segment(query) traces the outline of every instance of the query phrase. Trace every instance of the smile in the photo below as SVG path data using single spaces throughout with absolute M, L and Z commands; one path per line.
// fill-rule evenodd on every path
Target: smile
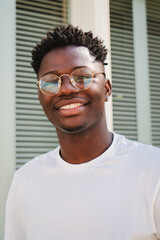
M 60 106 L 60 110 L 67 110 L 76 108 L 83 105 L 82 103 L 73 103 L 71 104 L 65 105 L 61 107 Z

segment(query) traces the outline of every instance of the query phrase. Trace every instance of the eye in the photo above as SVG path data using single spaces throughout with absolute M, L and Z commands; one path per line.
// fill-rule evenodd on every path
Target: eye
M 75 76 L 74 79 L 75 81 L 81 83 L 79 82 L 84 82 L 85 78 L 85 76 Z
M 56 93 L 58 90 L 60 86 L 60 85 L 59 81 L 55 80 L 51 81 L 42 81 L 41 79 L 40 83 L 40 87 L 44 93 L 48 94 L 49 92 L 52 93 Z
M 71 80 L 73 85 L 74 86 L 78 89 L 82 89 L 83 90 L 88 88 L 91 84 L 93 79 L 91 70 L 87 68 L 80 68 L 76 69 L 76 70 L 72 72 L 71 76 Z
M 74 76 L 74 80 L 79 83 L 85 83 L 83 82 L 91 78 L 91 76 L 89 75 L 81 75 L 77 76 Z
M 49 89 L 53 87 L 55 84 L 56 86 L 58 82 L 54 80 L 53 81 L 45 82 L 42 81 L 41 83 L 41 87 L 43 87 Z

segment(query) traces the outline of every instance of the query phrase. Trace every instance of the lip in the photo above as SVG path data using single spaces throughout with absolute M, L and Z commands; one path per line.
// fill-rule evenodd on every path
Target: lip
M 69 117 L 78 115 L 84 111 L 87 106 L 88 105 L 80 105 L 74 108 L 64 109 L 60 109 L 58 110 L 58 114 L 64 117 Z
M 90 102 L 89 101 L 83 98 L 77 97 L 78 98 L 65 99 L 59 100 L 56 104 L 55 102 L 55 107 L 57 110 L 61 110 L 59 109 L 65 106 L 75 104 L 86 105 Z
M 61 107 L 60 110 L 68 110 L 77 108 L 81 106 L 83 106 L 83 104 L 81 103 L 75 103 L 71 104 L 68 104 Z
M 60 100 L 55 104 L 55 107 L 58 113 L 59 114 L 63 116 L 72 116 L 80 114 L 83 110 L 84 111 L 87 106 L 89 102 L 86 99 L 82 98 L 73 98 L 68 100 L 64 99 Z

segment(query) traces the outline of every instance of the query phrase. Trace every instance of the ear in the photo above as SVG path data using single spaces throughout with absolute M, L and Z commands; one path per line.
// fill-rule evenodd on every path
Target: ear
M 112 87 L 111 83 L 109 79 L 106 79 L 105 86 L 105 91 L 106 89 L 105 94 L 105 101 L 107 102 L 112 93 Z

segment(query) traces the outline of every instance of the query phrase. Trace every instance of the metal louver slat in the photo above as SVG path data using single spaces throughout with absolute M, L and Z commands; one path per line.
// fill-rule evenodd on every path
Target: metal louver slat
M 58 140 L 55 129 L 45 116 L 38 100 L 36 81 L 37 81 L 36 76 L 31 67 L 31 51 L 36 42 L 41 40 L 39 39 L 45 35 L 46 31 L 56 26 L 59 26 L 67 23 L 67 0 L 58 0 L 60 1 L 53 0 L 49 1 L 39 0 L 17 0 L 16 3 L 16 158 L 17 168 L 30 160 L 36 156 L 51 150 L 58 145 Z
M 124 0 L 120 1 L 110 0 L 110 15 L 111 37 L 111 58 L 112 70 L 113 104 L 113 129 L 117 132 L 126 136 L 131 139 L 136 140 L 137 138 L 136 104 L 135 91 L 134 59 L 133 39 L 132 14 L 132 0 Z
M 156 146 L 160 147 L 160 1 L 158 0 L 147 0 L 147 23 L 148 37 L 149 59 L 149 64 L 150 86 L 150 90 L 151 110 L 151 120 L 152 140 L 152 144 Z

